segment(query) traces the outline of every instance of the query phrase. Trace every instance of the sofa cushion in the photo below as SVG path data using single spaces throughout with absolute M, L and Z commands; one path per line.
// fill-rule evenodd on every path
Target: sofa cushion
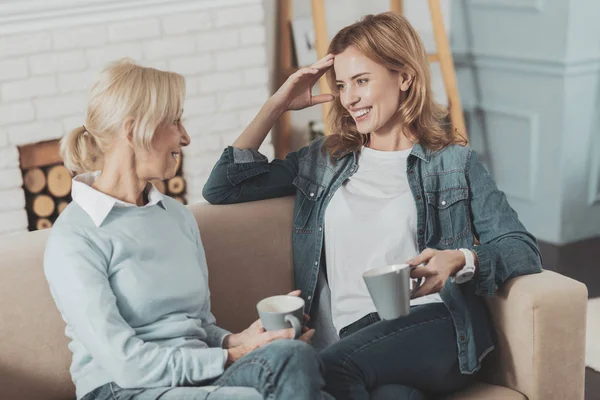
M 69 373 L 71 354 L 68 348 L 68 340 L 64 333 L 65 325 L 50 294 L 49 288 L 43 272 L 43 252 L 49 231 L 37 231 L 23 234 L 3 236 L 0 244 L 0 399 L 41 399 L 54 400 L 74 398 L 75 389 Z

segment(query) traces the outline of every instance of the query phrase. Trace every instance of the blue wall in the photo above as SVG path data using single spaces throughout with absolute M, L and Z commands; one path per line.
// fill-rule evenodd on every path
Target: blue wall
M 524 223 L 540 240 L 562 244 L 600 235 L 600 0 L 452 0 L 451 39 L 461 94 L 472 147 L 480 152 L 499 186 L 505 192 Z

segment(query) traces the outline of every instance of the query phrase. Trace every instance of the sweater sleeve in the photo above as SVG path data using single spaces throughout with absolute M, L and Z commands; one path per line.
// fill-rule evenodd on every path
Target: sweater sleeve
M 59 230 L 55 229 L 50 236 L 44 255 L 44 270 L 50 287 L 51 293 L 62 316 L 73 332 L 73 339 L 79 341 L 119 386 L 126 388 L 193 385 L 223 374 L 226 357 L 225 351 L 220 348 L 191 349 L 160 346 L 154 343 L 144 341 L 137 337 L 135 331 L 122 317 L 117 306 L 117 299 L 109 283 L 108 262 L 103 252 L 82 233 L 65 229 Z

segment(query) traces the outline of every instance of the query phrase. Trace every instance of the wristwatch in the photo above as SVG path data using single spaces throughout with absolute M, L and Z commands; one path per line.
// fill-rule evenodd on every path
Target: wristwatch
M 470 250 L 466 249 L 457 249 L 464 254 L 466 262 L 464 267 L 454 275 L 453 279 L 455 283 L 461 284 L 466 282 L 473 278 L 476 269 L 473 254 Z

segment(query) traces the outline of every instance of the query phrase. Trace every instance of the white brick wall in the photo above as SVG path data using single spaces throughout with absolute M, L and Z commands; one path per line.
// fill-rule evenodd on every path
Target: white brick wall
M 242 5 L 235 6 L 234 1 L 212 2 L 213 6 L 200 9 L 196 2 L 178 2 L 177 13 L 147 12 L 141 14 L 132 8 L 130 18 L 124 18 L 122 10 L 113 20 L 108 16 L 104 22 L 96 21 L 83 26 L 73 17 L 72 23 L 27 33 L 0 34 L 0 234 L 27 230 L 27 220 L 17 146 L 58 138 L 84 121 L 87 92 L 96 74 L 108 63 L 123 57 L 130 57 L 144 65 L 176 71 L 185 75 L 188 91 L 183 120 L 193 142 L 185 151 L 184 170 L 190 202 L 202 201 L 201 190 L 211 170 L 223 149 L 239 135 L 268 96 L 268 73 L 266 55 L 264 12 L 261 0 L 244 0 Z M 269 141 L 261 150 L 271 158 L 273 151 Z
M 54 76 L 45 76 L 13 81 L 4 83 L 1 86 L 0 94 L 3 101 L 8 102 L 17 100 L 41 97 L 51 95 L 57 93 L 56 80 Z
M 85 54 L 81 49 L 76 51 L 56 52 L 31 56 L 29 60 L 29 64 L 31 68 L 31 73 L 35 75 L 52 74 L 58 72 L 65 72 L 82 71 L 86 69 L 87 65 Z

